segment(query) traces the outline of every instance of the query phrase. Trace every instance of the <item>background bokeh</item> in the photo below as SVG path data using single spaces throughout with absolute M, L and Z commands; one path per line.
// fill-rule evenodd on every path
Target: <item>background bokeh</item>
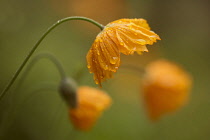
M 155 32 L 159 34 L 162 40 L 156 44 L 148 47 L 150 52 L 140 55 L 126 56 L 122 55 L 122 63 L 142 67 L 151 61 L 161 58 L 165 58 L 176 62 L 183 66 L 183 68 L 191 74 L 193 78 L 193 87 L 188 105 L 177 112 L 173 114 L 163 117 L 160 121 L 153 123 L 149 120 L 145 112 L 141 95 L 140 85 L 141 81 L 141 74 L 128 70 L 124 70 L 120 69 L 114 77 L 103 84 L 103 89 L 107 91 L 113 99 L 113 104 L 111 108 L 106 111 L 91 131 L 87 132 L 81 132 L 74 130 L 68 118 L 68 109 L 61 99 L 57 91 L 57 87 L 60 79 L 58 72 L 50 62 L 46 60 L 39 61 L 32 69 L 21 87 L 16 88 L 17 81 L 8 93 L 0 103 L 0 140 L 65 140 L 69 139 L 82 140 L 103 140 L 108 139 L 135 140 L 139 139 L 146 140 L 206 140 L 210 139 L 210 89 L 209 85 L 210 75 L 210 51 L 209 47 L 210 41 L 209 37 L 210 35 L 210 5 L 208 0 L 191 0 L 179 1 L 157 0 L 74 0 L 38 0 L 34 1 L 18 0 L 0 0 L 0 70 L 0 91 L 2 91 L 31 48 L 47 28 L 59 19 L 69 16 L 85 16 L 96 20 L 104 25 L 114 20 L 121 18 L 143 18 L 147 19 L 150 25 Z M 60 26 L 51 33 L 41 44 L 36 52 L 50 52 L 56 56 L 61 62 L 66 72 L 70 76 L 74 76 L 79 74 L 78 85 L 84 85 L 95 86 L 92 76 L 88 71 L 86 67 L 86 54 L 99 31 L 97 27 L 83 21 L 71 21 Z

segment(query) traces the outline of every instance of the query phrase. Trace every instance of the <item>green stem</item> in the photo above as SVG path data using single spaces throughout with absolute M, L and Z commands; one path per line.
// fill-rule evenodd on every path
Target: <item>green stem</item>
M 36 43 L 28 54 L 25 58 L 21 65 L 20 66 L 15 73 L 11 80 L 7 85 L 5 89 L 4 89 L 0 95 L 0 101 L 3 98 L 6 93 L 10 88 L 15 81 L 19 74 L 22 70 L 28 61 L 39 45 L 46 36 L 56 27 L 62 23 L 67 22 L 65 21 L 76 20 L 82 20 L 87 21 L 95 25 L 101 29 L 102 31 L 104 27 L 104 26 L 93 20 L 85 17 L 81 17 L 76 16 L 72 17 L 68 17 L 57 21 L 57 22 L 47 29 L 47 30 Z
M 30 62 L 28 66 L 26 68 L 23 74 L 23 75 L 19 80 L 19 84 L 18 82 L 17 88 L 21 87 L 21 85 L 31 69 L 37 61 L 43 58 L 49 59 L 57 68 L 60 74 L 62 80 L 63 79 L 66 77 L 67 77 L 63 68 L 61 64 L 56 58 L 55 56 L 49 53 L 41 53 L 37 55 L 33 57 L 33 58 Z
M 14 125 L 17 117 L 18 111 L 20 111 L 21 107 L 22 109 L 25 104 L 26 106 L 26 101 L 30 101 L 30 99 L 33 99 L 35 95 L 38 95 L 38 93 L 40 94 L 42 92 L 47 90 L 47 91 L 51 90 L 49 91 L 56 91 L 57 89 L 57 83 L 51 82 L 42 82 L 37 85 L 33 86 L 33 89 L 31 93 L 31 91 L 27 91 L 30 92 L 29 95 L 25 96 L 23 100 L 20 100 L 20 102 L 15 101 L 17 102 L 15 106 L 11 107 L 13 108 L 11 109 L 9 114 L 10 114 L 8 121 L 9 122 L 6 122 L 8 127 L 13 127 L 13 123 Z M 36 93 L 37 93 L 37 94 L 33 94 Z M 14 100 L 13 103 L 15 102 Z
M 145 69 L 142 67 L 131 65 L 122 65 L 121 68 L 121 70 L 125 69 L 124 70 L 128 69 L 126 70 L 131 70 L 136 72 L 140 74 L 141 77 L 143 73 L 144 74 L 145 73 Z M 133 73 L 132 72 L 132 74 L 133 74 Z

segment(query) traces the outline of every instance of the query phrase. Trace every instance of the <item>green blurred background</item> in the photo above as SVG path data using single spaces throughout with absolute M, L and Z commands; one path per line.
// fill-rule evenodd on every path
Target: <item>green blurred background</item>
M 155 32 L 159 34 L 162 40 L 156 44 L 148 47 L 150 52 L 142 55 L 122 56 L 122 63 L 143 66 L 151 61 L 161 58 L 165 58 L 174 61 L 178 63 L 193 76 L 193 87 L 188 105 L 177 112 L 173 114 L 163 117 L 160 121 L 153 123 L 149 120 L 145 112 L 141 97 L 141 93 L 140 86 L 141 78 L 139 74 L 131 71 L 119 70 L 115 76 L 103 84 L 103 89 L 107 91 L 113 99 L 113 104 L 110 109 L 106 111 L 91 131 L 87 132 L 81 132 L 74 130 L 68 118 L 68 109 L 61 99 L 57 91 L 60 78 L 58 73 L 54 66 L 49 61 L 45 60 L 39 61 L 32 69 L 21 87 L 18 91 L 16 87 L 18 82 L 15 83 L 8 93 L 0 103 L 0 140 L 65 140 L 69 139 L 76 140 L 114 140 L 118 139 L 125 140 L 210 140 L 210 91 L 209 80 L 210 64 L 209 47 L 210 41 L 209 37 L 210 29 L 210 3 L 206 0 L 191 0 L 179 1 L 157 0 L 57 0 L 38 0 L 34 1 L 18 0 L 0 0 L 0 70 L 0 91 L 2 91 L 31 48 L 46 29 L 59 19 L 69 16 L 85 16 L 96 20 L 104 25 L 114 20 L 121 18 L 143 18 L 147 19 L 150 25 Z M 60 26 L 53 31 L 41 44 L 36 52 L 50 52 L 56 56 L 61 62 L 66 72 L 70 76 L 74 76 L 79 74 L 78 84 L 98 87 L 94 83 L 92 76 L 88 71 L 86 67 L 86 54 L 99 31 L 97 27 L 83 21 L 71 21 Z

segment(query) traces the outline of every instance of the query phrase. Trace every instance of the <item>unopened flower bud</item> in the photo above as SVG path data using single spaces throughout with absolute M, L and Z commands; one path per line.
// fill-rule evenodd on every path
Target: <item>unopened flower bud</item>
M 76 108 L 77 106 L 77 86 L 76 82 L 73 79 L 67 78 L 63 79 L 62 79 L 60 83 L 59 90 L 60 93 L 62 97 L 71 108 Z

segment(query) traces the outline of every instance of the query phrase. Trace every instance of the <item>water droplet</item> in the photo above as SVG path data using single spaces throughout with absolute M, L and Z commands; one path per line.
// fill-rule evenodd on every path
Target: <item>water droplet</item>
M 118 60 L 118 57 L 112 57 L 112 59 L 110 59 L 110 63 L 112 64 L 116 64 Z
M 91 68 L 91 66 L 89 65 L 86 66 L 89 68 Z
M 105 65 L 104 69 L 107 70 L 108 69 L 108 65 Z
M 113 57 L 114 60 L 118 59 L 118 57 Z
M 113 69 L 110 71 L 115 72 L 116 72 L 116 69 Z
M 121 43 L 119 44 L 123 46 L 125 44 L 123 42 L 119 42 Z

